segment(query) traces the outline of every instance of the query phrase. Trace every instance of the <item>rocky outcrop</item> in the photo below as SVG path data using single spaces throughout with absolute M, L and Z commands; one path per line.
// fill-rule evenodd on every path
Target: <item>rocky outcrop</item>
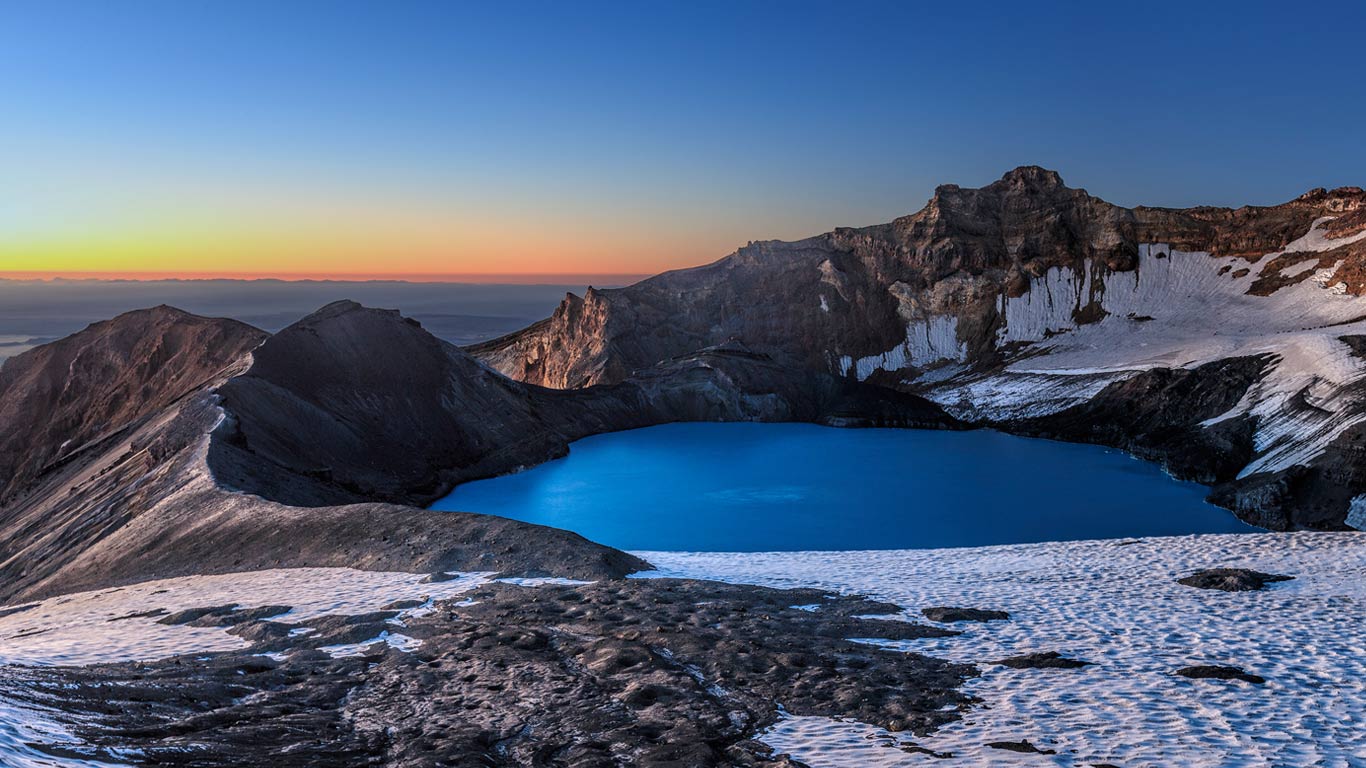
M 988 742 L 985 746 L 992 749 L 1027 754 L 1053 755 L 1057 754 L 1056 750 L 1039 747 L 1027 739 L 1017 741 L 1002 741 Z
M 1233 592 L 1258 591 L 1262 589 L 1268 584 L 1292 580 L 1293 576 L 1266 573 L 1244 568 L 1214 568 L 1200 570 L 1188 576 L 1178 579 L 1176 583 L 1196 588 Z
M 1089 400 L 1049 415 L 1003 422 L 1000 426 L 1016 433 L 1067 441 L 1111 445 L 1158 464 L 1175 476 L 1211 485 L 1233 481 L 1255 454 L 1255 426 L 1247 416 L 1226 419 L 1214 424 L 1206 423 L 1232 410 L 1275 362 L 1267 356 L 1225 359 L 1187 369 L 1155 368 L 1108 385 Z
M 1089 666 L 1090 662 L 1069 658 L 1056 651 L 1047 651 L 1014 656 L 995 661 L 990 663 L 1014 669 L 1076 669 Z
M 755 242 L 708 266 L 668 272 L 623 289 L 589 290 L 582 298 L 569 294 L 552 317 L 515 334 L 471 347 L 469 351 L 512 378 L 561 389 L 618 381 L 658 361 L 733 338 L 776 358 L 826 370 L 840 370 L 840 359 L 878 358 L 902 344 L 903 365 L 879 368 L 889 373 L 998 356 L 999 300 L 1028 294 L 1032 282 L 1059 268 L 1100 273 L 1131 272 L 1139 267 L 1140 245 L 1159 241 L 1174 249 L 1256 260 L 1305 234 L 1317 218 L 1362 209 L 1366 193 L 1357 188 L 1315 191 L 1283 205 L 1269 208 L 1125 209 L 1064 185 L 1056 172 L 1032 166 L 1016 169 L 981 190 L 942 185 L 923 210 L 888 224 L 858 229 L 839 229 L 807 240 Z M 1104 284 L 1098 282 L 1071 309 L 1079 323 L 1100 319 Z
M 1027 433 L 1105 443 L 1160 462 L 1179 477 L 1220 484 L 1211 498 L 1255 524 L 1278 528 L 1342 528 L 1355 498 L 1366 494 L 1355 430 L 1366 417 L 1366 367 L 1339 338 L 1366 331 L 1366 192 L 1356 187 L 1314 191 L 1271 207 L 1123 208 L 1064 185 L 1053 171 L 1023 166 L 980 190 L 944 185 L 921 211 L 883 225 L 832 232 L 797 242 L 755 242 L 707 266 L 666 273 L 626 288 L 568 296 L 552 317 L 515 334 L 469 348 L 470 353 L 514 379 L 566 389 L 626 381 L 638 371 L 706 346 L 734 341 L 785 366 L 843 377 L 925 396 L 964 421 Z
M 1237 680 L 1257 685 L 1265 684 L 1266 680 L 1261 676 L 1249 673 L 1238 667 L 1221 665 L 1196 665 L 1182 668 L 1176 671 L 1176 675 L 1192 679 Z
M 959 607 L 937 606 L 922 608 L 921 614 L 932 621 L 944 623 L 967 622 L 981 622 L 1009 620 L 1009 615 L 1006 611 Z

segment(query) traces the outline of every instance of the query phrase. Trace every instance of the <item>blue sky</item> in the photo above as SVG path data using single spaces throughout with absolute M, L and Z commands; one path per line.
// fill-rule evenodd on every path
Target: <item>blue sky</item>
M 938 182 L 980 186 L 1017 164 L 1041 164 L 1114 203 L 1165 205 L 1275 203 L 1315 186 L 1366 184 L 1366 81 L 1361 53 L 1366 5 L 1353 3 L 935 4 L 897 3 L 218 3 L 149 1 L 132 3 L 7 2 L 0 16 L 0 268 L 78 264 L 193 270 L 198 261 L 234 261 L 231 243 L 248 271 L 272 262 L 313 274 L 331 262 L 351 268 L 370 260 L 401 270 L 643 272 L 713 260 L 749 239 L 801 237 L 837 226 L 876 223 L 919 208 Z

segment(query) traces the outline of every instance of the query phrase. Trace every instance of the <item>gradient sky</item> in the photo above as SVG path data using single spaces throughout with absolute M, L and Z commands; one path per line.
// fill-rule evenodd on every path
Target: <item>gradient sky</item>
M 642 273 L 712 261 L 751 239 L 798 238 L 842 225 L 874 224 L 920 208 L 937 183 L 985 184 L 1017 164 L 1041 164 L 1059 170 L 1067 181 L 1120 204 L 1274 204 L 1316 186 L 1366 185 L 1366 3 L 741 3 L 174 2 L 82 3 L 38 0 L 0 4 L 0 273 L 407 275 Z

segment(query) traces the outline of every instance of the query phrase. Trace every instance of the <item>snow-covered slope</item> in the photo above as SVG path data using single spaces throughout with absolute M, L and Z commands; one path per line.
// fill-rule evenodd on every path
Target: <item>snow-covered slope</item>
M 639 577 L 679 577 L 867 595 L 905 609 L 881 620 L 925 622 L 921 607 L 950 606 L 1006 611 L 1010 620 L 939 625 L 963 634 L 908 640 L 861 640 L 892 651 L 908 651 L 979 667 L 964 691 L 978 699 L 959 719 L 925 735 L 883 730 L 887 723 L 785 715 L 760 738 L 814 768 L 1009 765 L 1250 768 L 1264 766 L 1356 766 L 1366 759 L 1366 643 L 1359 630 L 1366 620 L 1366 534 L 1299 532 L 1054 543 L 946 550 L 778 553 L 641 553 L 660 568 Z M 91 767 L 73 730 L 83 722 L 58 711 L 63 693 L 44 682 L 43 666 L 100 664 L 241 651 L 250 644 L 224 626 L 157 623 L 171 612 L 207 606 L 290 606 L 271 620 L 297 627 L 290 635 L 336 624 L 336 618 L 397 606 L 403 611 L 356 641 L 317 645 L 317 651 L 342 659 L 381 642 L 404 657 L 423 645 L 414 626 L 431 613 L 459 613 L 473 602 L 461 594 L 488 585 L 490 574 L 466 574 L 427 584 L 418 575 L 336 569 L 290 569 L 165 580 L 50 599 L 0 617 L 0 765 Z M 1211 567 L 1245 567 L 1294 578 L 1254 592 L 1227 592 L 1183 586 L 1177 579 Z M 1051 651 L 1089 664 L 1078 669 L 1017 669 L 994 663 L 1014 656 Z M 1195 665 L 1230 665 L 1266 679 L 1264 683 L 1180 677 L 1176 670 Z M 794 594 L 792 606 L 816 622 L 828 608 L 809 591 Z M 989 745 L 1024 741 L 1053 754 L 1009 752 Z M 654 642 L 664 647 L 677 641 L 662 631 Z M 546 580 L 513 580 L 533 589 Z M 55 757 L 40 745 L 61 745 Z M 312 651 L 288 650 L 271 658 Z
M 1275 766 L 1354 766 L 1366 763 L 1366 655 L 1366 534 L 1299 533 L 1201 536 L 1123 541 L 1074 542 L 950 550 L 741 554 L 641 552 L 666 575 L 865 594 L 905 606 L 907 619 L 921 620 L 921 607 L 947 605 L 1008 611 L 1011 620 L 950 625 L 964 635 L 883 644 L 979 665 L 984 673 L 967 688 L 983 702 L 962 720 L 924 737 L 885 731 L 871 724 L 815 718 L 788 718 L 763 737 L 767 743 L 817 768 L 850 766 L 1117 765 L 1134 768 L 1181 765 L 1220 768 Z M 1231 593 L 1180 586 L 1175 579 L 1209 567 L 1245 567 L 1295 577 L 1258 592 Z M 1022 654 L 1049 651 L 1091 663 L 1081 669 L 1012 669 L 989 662 Z M 1175 670 L 1193 665 L 1233 665 L 1267 679 L 1265 685 L 1178 677 Z M 1056 751 L 1055 755 L 1019 754 L 987 747 L 987 743 L 1023 741 Z M 954 756 L 950 759 L 901 751 L 907 743 Z
M 250 644 L 224 627 L 160 623 L 160 619 L 178 610 L 238 604 L 243 607 L 278 605 L 289 607 L 274 618 L 294 624 L 327 615 L 367 613 L 404 599 L 430 605 L 431 600 L 448 599 L 486 582 L 492 574 L 461 574 L 439 583 L 423 583 L 423 575 L 335 568 L 300 568 L 245 572 L 231 575 L 182 577 L 71 595 L 0 609 L 0 735 L 0 765 L 16 768 L 102 768 L 122 764 L 61 754 L 68 751 L 79 752 L 79 741 L 56 708 L 6 697 L 6 689 L 18 684 L 12 677 L 24 667 L 61 665 L 70 666 L 154 660 L 182 654 L 208 653 L 245 648 Z M 34 745 L 60 745 L 62 750 L 53 754 Z M 330 650 L 340 656 L 351 649 L 339 646 Z M 421 612 L 422 605 L 407 612 Z
M 1114 273 L 1088 260 L 1080 271 L 1058 266 L 1031 282 L 1028 291 L 1015 298 L 1000 296 L 998 345 L 1026 344 L 1029 351 L 1000 371 L 983 376 L 968 375 L 933 388 L 928 395 L 960 417 L 1005 420 L 1047 415 L 1090 399 L 1111 383 L 1152 368 L 1189 368 L 1221 359 L 1262 354 L 1275 355 L 1276 363 L 1233 410 L 1207 422 L 1211 425 L 1240 415 L 1256 418 L 1255 457 L 1238 476 L 1280 471 L 1313 461 L 1344 431 L 1366 419 L 1357 385 L 1366 374 L 1366 363 L 1341 337 L 1366 332 L 1366 296 L 1351 295 L 1337 275 L 1341 261 L 1327 267 L 1293 266 L 1280 269 L 1310 276 L 1263 297 L 1248 292 L 1260 275 L 1241 257 L 1214 258 L 1208 253 L 1179 251 L 1164 243 L 1140 244 L 1137 269 Z M 1366 230 L 1337 240 L 1323 235 L 1327 217 L 1315 221 L 1309 233 L 1258 261 L 1269 264 L 1286 253 L 1321 253 L 1366 240 Z M 1100 320 L 1082 324 L 1076 315 L 1091 304 L 1104 313 Z

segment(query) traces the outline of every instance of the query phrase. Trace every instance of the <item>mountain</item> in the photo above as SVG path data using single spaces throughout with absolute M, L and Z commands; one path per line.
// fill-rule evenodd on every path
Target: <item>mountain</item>
M 619 384 L 566 393 L 510 380 L 397 313 L 340 300 L 272 336 L 232 321 L 203 319 L 167 307 L 129 313 L 8 361 L 0 371 L 0 414 L 6 414 L 4 488 L 12 490 L 0 505 L 0 599 L 46 595 L 172 576 L 290 566 L 345 566 L 420 572 L 475 570 L 581 578 L 618 577 L 648 564 L 565 531 L 485 516 L 420 509 L 464 480 L 500 474 L 565 454 L 571 441 L 587 435 L 680 420 L 794 420 L 896 426 L 957 426 L 958 422 L 924 398 L 826 374 L 788 369 L 734 344 L 706 349 L 665 362 Z
M 1055 172 L 1032 166 L 1019 168 L 980 190 L 941 185 L 924 209 L 885 225 L 833 231 L 797 242 L 756 241 L 707 266 L 665 273 L 626 288 L 569 295 L 550 318 L 512 335 L 468 348 L 473 355 L 516 380 L 564 389 L 619 382 L 656 362 L 709 346 L 733 341 L 791 368 L 841 376 L 923 396 L 965 422 L 1023 433 L 1114 445 L 1163 463 L 1174 475 L 1216 485 L 1213 499 L 1253 523 L 1272 528 L 1337 528 L 1366 516 L 1366 476 L 1360 451 L 1366 303 L 1366 194 L 1361 188 L 1319 189 L 1272 207 L 1123 208 L 1067 186 Z
M 575 439 L 602 432 L 686 420 L 805 421 L 845 426 L 994 427 L 1016 433 L 1113 445 L 1213 487 L 1212 500 L 1269 529 L 1366 526 L 1363 384 L 1366 347 L 1366 284 L 1360 276 L 1366 244 L 1366 191 L 1316 190 L 1280 206 L 1261 208 L 1125 209 L 1065 186 L 1054 172 L 1027 166 L 980 190 L 941 187 L 924 210 L 886 225 L 840 230 L 796 243 L 755 242 L 714 264 L 660 275 L 633 286 L 568 297 L 552 317 L 509 337 L 462 350 L 435 338 L 411 318 L 345 301 L 330 304 L 273 336 L 233 321 L 201 319 L 167 307 L 129 313 L 8 361 L 0 379 L 0 598 L 45 595 L 169 576 L 309 565 L 344 565 L 415 572 L 460 569 L 584 578 L 623 575 L 646 564 L 570 533 L 480 516 L 421 510 L 459 482 L 508 472 L 562 455 Z
M 17 356 L 0 367 L 0 454 L 0 501 L 22 491 L 24 484 L 54 465 L 110 440 L 206 384 L 266 338 L 264 332 L 235 321 L 198 317 L 164 305 L 131 312 L 94 324 L 75 334 Z

